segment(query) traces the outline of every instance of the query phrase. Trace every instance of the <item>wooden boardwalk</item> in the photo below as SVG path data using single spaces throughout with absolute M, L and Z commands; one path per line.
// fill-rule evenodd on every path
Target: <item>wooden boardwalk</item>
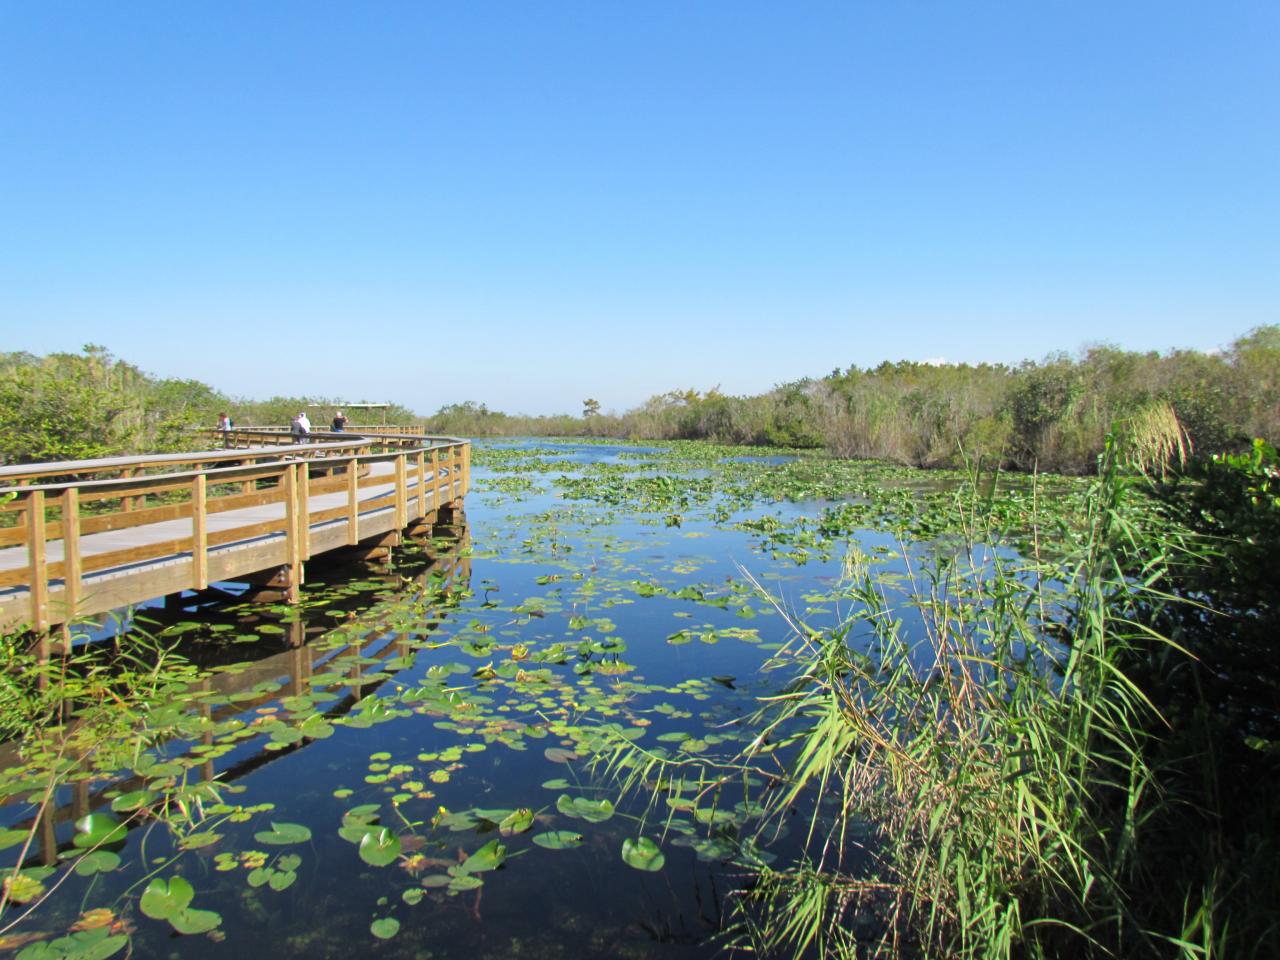
M 246 429 L 218 436 L 225 448 L 197 453 L 0 467 L 0 534 L 0 630 L 29 629 L 39 634 L 69 621 L 189 590 L 201 590 L 218 581 L 270 580 L 296 601 L 306 562 L 316 555 L 351 546 L 395 543 L 403 533 L 429 529 L 443 511 L 459 508 L 469 486 L 469 441 L 396 432 L 377 435 L 313 434 L 305 445 L 279 431 Z

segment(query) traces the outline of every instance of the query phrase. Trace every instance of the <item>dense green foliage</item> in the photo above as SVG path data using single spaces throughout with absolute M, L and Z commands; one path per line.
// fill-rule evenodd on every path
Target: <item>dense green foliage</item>
M 193 449 L 208 443 L 190 432 L 189 427 L 215 427 L 219 413 L 227 412 L 238 425 L 286 425 L 300 409 L 308 410 L 315 428 L 325 430 L 340 401 L 302 397 L 274 397 L 261 401 L 233 399 L 194 379 L 159 379 L 112 355 L 100 346 L 88 345 L 81 354 L 55 353 L 41 358 L 27 353 L 0 354 L 0 463 L 23 463 Z M 373 422 L 406 423 L 416 419 L 409 409 L 395 405 L 378 412 Z
M 87 346 L 82 354 L 53 354 L 42 358 L 23 353 L 0 354 L 0 461 L 15 463 L 49 460 L 91 458 L 123 453 L 177 449 L 185 442 L 180 428 L 208 417 L 208 410 L 216 410 L 221 399 L 211 388 L 192 380 L 156 380 L 97 346 Z
M 1146 825 L 1157 854 L 1146 865 L 1153 878 L 1168 888 L 1189 891 L 1186 922 L 1195 929 L 1188 936 L 1219 941 L 1221 956 L 1269 955 L 1264 944 L 1274 944 L 1280 931 L 1280 862 L 1275 825 L 1280 824 L 1280 664 L 1275 657 L 1280 625 L 1280 463 L 1275 448 L 1258 439 L 1246 453 L 1214 457 L 1166 483 L 1158 493 L 1173 521 L 1194 533 L 1197 552 L 1183 556 L 1169 568 L 1163 587 L 1173 594 L 1202 602 L 1158 605 L 1148 619 L 1192 656 L 1151 651 L 1123 663 L 1127 672 L 1149 690 L 1162 718 L 1152 729 L 1151 761 L 1159 771 L 1165 801 Z
M 1188 433 L 1193 449 L 1205 455 L 1242 448 L 1254 437 L 1280 438 L 1280 325 L 1260 328 L 1234 342 L 1225 353 L 1174 351 L 1166 354 L 1129 352 L 1110 347 L 1092 347 L 1074 359 L 1062 354 L 1016 366 L 887 362 L 866 370 L 853 366 L 822 377 L 785 384 L 757 397 L 732 397 L 717 391 L 671 390 L 623 414 L 601 415 L 592 400 L 587 417 L 515 417 L 472 403 L 449 405 L 428 420 L 434 431 L 473 436 L 518 435 L 606 436 L 636 439 L 704 439 L 723 443 L 825 448 L 839 456 L 881 459 L 916 466 L 956 466 L 979 457 L 1019 469 L 1087 473 L 1093 470 L 1111 424 L 1160 403 L 1172 408 Z
M 512 415 L 490 409 L 484 404 L 471 401 L 443 405 L 434 415 L 427 417 L 424 421 L 430 434 L 470 437 L 519 436 L 584 436 L 585 421 L 569 415 L 542 417 Z

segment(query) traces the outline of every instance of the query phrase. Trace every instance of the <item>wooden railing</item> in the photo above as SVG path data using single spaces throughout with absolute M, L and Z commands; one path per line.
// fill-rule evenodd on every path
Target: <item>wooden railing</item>
M 319 425 L 302 439 L 293 434 L 290 425 L 253 425 L 244 427 L 236 427 L 229 431 L 203 427 L 195 432 L 201 435 L 224 440 L 228 447 L 251 445 L 251 440 L 273 445 L 299 443 L 303 440 L 336 439 L 359 437 L 410 437 L 421 440 L 429 436 L 424 425 L 349 425 L 341 432 L 331 432 L 324 425 Z
M 318 550 L 356 544 L 366 537 L 403 529 L 444 505 L 459 502 L 469 486 L 470 442 L 459 439 L 398 435 L 334 440 L 316 437 L 317 442 L 281 448 L 225 451 L 0 468 L 0 481 L 15 484 L 0 490 L 0 614 L 0 627 L 9 629 L 19 623 L 39 632 L 77 617 L 188 589 L 204 589 L 210 582 L 280 565 L 292 571 L 295 591 L 303 564 Z M 129 589 L 110 589 L 102 579 L 110 570 L 113 580 L 129 581 Z M 85 590 L 87 579 L 99 580 L 92 600 Z M 231 551 L 230 545 L 257 543 L 255 550 Z M 55 483 L 39 482 L 50 477 L 69 478 Z

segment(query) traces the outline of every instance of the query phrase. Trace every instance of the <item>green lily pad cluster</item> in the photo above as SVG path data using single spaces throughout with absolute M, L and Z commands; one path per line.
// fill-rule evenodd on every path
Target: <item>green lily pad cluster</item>
M 159 878 L 153 879 L 144 891 L 139 902 L 139 908 L 144 915 L 153 919 L 167 921 L 177 933 L 191 935 L 205 933 L 215 929 L 222 923 L 222 918 L 217 912 L 197 909 L 190 906 L 196 893 L 190 883 L 181 876 L 174 876 L 166 880 Z

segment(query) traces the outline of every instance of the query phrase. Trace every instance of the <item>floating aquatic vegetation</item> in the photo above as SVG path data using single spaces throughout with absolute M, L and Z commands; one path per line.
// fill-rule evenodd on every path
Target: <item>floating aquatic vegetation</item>
M 642 882 L 669 863 L 765 862 L 775 852 L 751 841 L 764 774 L 731 787 L 695 772 L 736 754 L 752 733 L 742 722 L 764 682 L 759 669 L 786 638 L 786 626 L 742 569 L 812 615 L 839 617 L 841 573 L 852 542 L 876 550 L 878 529 L 943 537 L 958 522 L 951 477 L 804 456 L 750 460 L 751 451 L 682 444 L 627 449 L 601 443 L 579 458 L 574 446 L 542 442 L 532 447 L 477 444 L 467 541 L 436 538 L 397 553 L 394 566 L 370 565 L 306 585 L 299 607 L 244 599 L 192 608 L 156 631 L 184 656 L 99 722 L 59 725 L 21 745 L 0 777 L 0 797 L 10 804 L 0 840 L 15 854 L 4 888 L 9 906 L 39 904 L 41 936 L 24 946 L 21 960 L 132 948 L 136 957 L 161 954 L 169 934 L 229 936 L 270 919 L 276 946 L 322 935 L 409 941 L 409 911 L 427 902 L 471 922 L 482 908 L 539 888 L 549 861 L 572 889 L 594 890 L 597 870 L 619 870 L 608 882 Z M 614 804 L 592 763 L 627 743 L 684 771 L 662 785 L 661 813 Z M 1016 527 L 1026 494 L 1014 482 L 992 498 L 990 508 Z M 83 905 L 132 925 L 71 932 Z M 73 808 L 47 837 L 46 810 Z M 473 933 L 451 927 L 460 953 Z M 1074 494 L 1065 482 L 1059 499 L 1069 513 Z

